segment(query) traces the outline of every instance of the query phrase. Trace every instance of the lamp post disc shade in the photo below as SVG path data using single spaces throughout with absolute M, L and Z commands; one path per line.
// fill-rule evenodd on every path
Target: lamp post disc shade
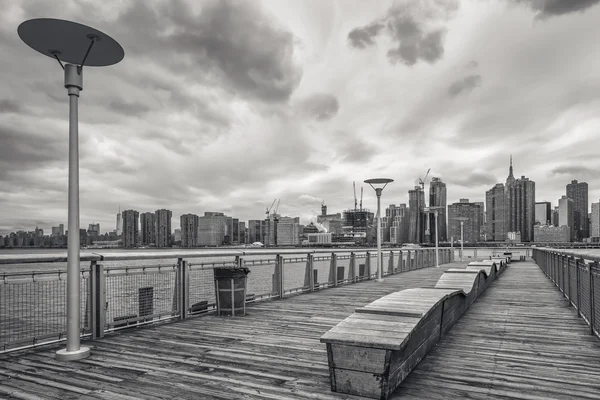
M 93 38 L 96 40 L 85 62 L 84 66 L 108 66 L 120 62 L 124 57 L 124 50 L 116 41 L 109 36 L 93 28 L 74 22 L 56 19 L 42 18 L 25 21 L 18 28 L 18 35 L 28 46 L 41 53 L 52 58 L 56 56 L 63 62 L 74 64 L 81 64 Z
M 392 180 L 394 179 L 384 178 L 375 178 L 373 179 L 369 179 L 364 181 L 365 183 L 372 184 L 386 184 L 394 181 Z

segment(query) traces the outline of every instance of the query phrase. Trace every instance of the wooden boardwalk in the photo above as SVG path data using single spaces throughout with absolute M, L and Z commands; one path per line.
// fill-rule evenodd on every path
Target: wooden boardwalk
M 408 288 L 421 287 L 433 287 L 448 265 L 438 268 L 426 268 L 386 277 L 383 283 L 369 281 L 251 305 L 243 318 L 226 318 L 211 316 L 192 318 L 185 321 L 131 330 L 88 343 L 93 348 L 91 358 L 71 363 L 59 363 L 54 360 L 55 348 L 48 350 L 28 351 L 0 358 L 0 399 L 185 399 L 259 399 L 310 398 L 326 399 L 357 398 L 331 392 L 330 387 L 326 346 L 318 341 L 322 335 L 354 311 L 356 307 L 365 305 L 387 294 Z
M 384 283 L 370 281 L 252 305 L 244 318 L 197 317 L 181 322 L 135 329 L 88 343 L 94 349 L 91 358 L 73 363 L 58 363 L 53 359 L 56 348 L 18 353 L 0 358 L 0 399 L 218 399 L 359 399 L 355 397 L 330 392 L 326 347 L 318 341 L 325 332 L 352 313 L 355 307 L 365 305 L 391 292 L 414 287 L 432 287 L 449 264 L 439 268 L 428 268 L 387 277 Z M 560 293 L 532 262 L 513 263 L 471 307 L 449 333 L 419 365 L 394 394 L 393 398 L 432 399 L 600 399 L 600 341 L 588 334 L 588 329 Z
M 568 399 L 600 399 L 600 341 L 597 337 L 589 335 L 589 328 L 577 314 L 560 292 L 532 261 L 512 263 L 471 307 L 395 392 L 392 399 L 529 399 L 533 400 Z

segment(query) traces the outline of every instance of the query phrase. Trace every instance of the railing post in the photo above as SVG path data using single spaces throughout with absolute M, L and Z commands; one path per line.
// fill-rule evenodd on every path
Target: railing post
M 349 266 L 349 280 L 351 280 L 351 282 L 356 282 L 357 280 L 356 267 L 356 260 L 355 253 L 351 251 Z
M 474 251 L 474 258 L 477 258 L 477 248 L 475 248 Z
M 304 287 L 310 291 L 314 291 L 314 286 L 313 265 L 314 261 L 313 257 L 315 257 L 311 254 L 307 254 L 307 261 L 305 271 Z
M 405 269 L 404 264 L 404 253 L 401 249 L 399 252 L 398 265 L 398 271 L 399 273 L 403 271 Z
M 368 250 L 366 253 L 365 266 L 367 278 L 369 281 L 371 278 L 371 260 L 370 253 Z
M 392 251 L 390 251 L 390 256 L 388 264 L 388 273 L 391 275 L 395 274 L 394 273 L 394 252 Z
M 553 283 L 557 286 L 557 273 L 559 261 L 559 256 L 557 253 L 553 253 L 553 259 L 552 278 Z
M 588 269 L 590 301 L 590 334 L 593 335 L 594 333 L 595 317 L 594 280 L 594 276 L 592 270 L 594 268 L 598 268 L 598 261 L 593 262 L 588 264 Z
M 338 285 L 337 272 L 337 260 L 336 253 L 331 253 L 330 267 L 328 283 L 329 285 L 333 280 L 333 285 L 336 286 Z
M 177 282 L 178 298 L 178 305 L 180 316 L 180 320 L 184 320 L 188 317 L 189 307 L 189 283 L 188 262 L 179 257 L 178 262 L 178 267 L 177 274 L 178 278 Z M 238 260 L 240 256 L 236 256 L 236 264 L 240 265 Z
M 578 314 L 581 318 L 582 313 L 581 312 L 580 303 L 581 305 L 580 297 L 581 299 L 580 286 L 580 264 L 586 265 L 585 264 L 583 258 L 579 258 L 581 259 L 576 259 L 575 265 L 576 271 L 576 288 L 577 302 L 576 306 L 577 308 Z
M 277 255 L 277 264 L 279 271 L 279 297 L 280 299 L 284 298 L 284 260 L 283 256 L 279 255 Z
M 96 339 L 104 337 L 104 330 L 106 323 L 106 318 L 105 316 L 106 308 L 105 278 L 103 265 L 99 264 L 95 261 L 91 262 L 90 282 L 91 304 L 91 326 L 92 338 Z

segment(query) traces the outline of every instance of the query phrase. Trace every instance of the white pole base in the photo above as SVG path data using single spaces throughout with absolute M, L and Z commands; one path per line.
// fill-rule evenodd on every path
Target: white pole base
M 377 277 L 376 282 L 384 282 L 384 279 L 382 278 L 378 278 Z
M 58 361 L 74 361 L 84 359 L 88 357 L 91 353 L 90 348 L 86 347 L 82 347 L 78 350 L 74 351 L 68 351 L 64 349 L 57 351 L 55 358 Z

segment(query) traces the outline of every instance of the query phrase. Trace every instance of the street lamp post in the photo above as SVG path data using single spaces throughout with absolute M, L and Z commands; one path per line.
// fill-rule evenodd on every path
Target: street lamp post
M 435 247 L 436 263 L 436 267 L 440 268 L 439 267 L 439 252 L 438 229 L 438 220 L 439 210 L 445 208 L 442 206 L 435 206 L 431 207 L 424 208 L 424 212 L 426 212 L 428 217 L 430 213 L 434 213 L 434 218 L 435 226 L 434 224 L 435 234 Z
M 459 221 L 461 226 L 461 250 L 460 254 L 461 262 L 463 261 L 464 238 L 463 233 L 464 229 L 464 222 L 468 220 L 468 218 L 464 217 L 457 217 L 459 218 L 454 218 Z
M 56 19 L 43 18 L 24 21 L 18 28 L 18 35 L 28 46 L 41 53 L 58 61 L 64 71 L 64 85 L 68 92 L 69 100 L 69 159 L 68 190 L 68 239 L 67 262 L 67 293 L 66 306 L 67 310 L 66 349 L 60 350 L 56 353 L 56 360 L 69 361 L 82 359 L 90 355 L 90 348 L 80 346 L 80 269 L 79 170 L 78 127 L 78 101 L 80 92 L 83 88 L 82 77 L 83 66 L 106 66 L 116 64 L 124 58 L 124 51 L 116 41 L 107 35 L 93 28 L 73 22 Z
M 381 230 L 380 203 L 381 195 L 383 190 L 389 183 L 393 182 L 393 179 L 385 178 L 375 178 L 366 180 L 364 182 L 369 184 L 375 191 L 377 198 L 377 261 L 378 278 L 377 279 L 378 282 L 383 282 L 382 273 L 382 266 L 381 243 Z M 378 185 L 384 185 L 381 187 Z

